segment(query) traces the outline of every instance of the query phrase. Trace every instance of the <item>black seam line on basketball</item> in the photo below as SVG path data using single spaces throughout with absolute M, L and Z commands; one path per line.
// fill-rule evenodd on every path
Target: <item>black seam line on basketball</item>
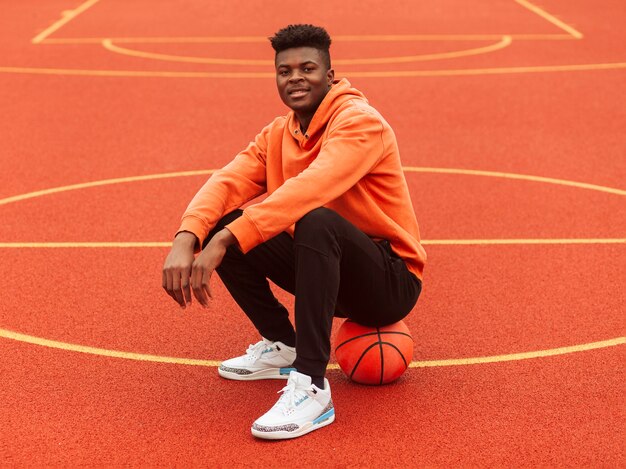
M 377 326 L 378 341 L 380 353 L 381 366 L 380 375 L 380 383 L 378 384 L 382 385 L 383 384 L 384 372 L 384 357 L 382 345 L 382 341 L 380 331 L 380 330 Z
M 394 348 L 399 354 L 402 358 L 406 368 L 407 366 L 408 368 L 408 364 L 404 356 L 397 346 L 395 344 L 388 342 L 381 342 L 381 344 L 386 345 L 388 345 Z
M 337 346 L 335 350 L 339 349 L 339 348 L 348 343 L 354 340 L 356 340 L 365 337 L 374 335 L 378 335 L 377 334 L 376 332 L 368 332 L 351 338 L 346 340 Z
M 374 342 L 376 343 L 372 344 L 365 349 L 357 361 L 350 374 L 350 378 L 352 379 L 354 374 L 356 371 L 361 361 L 368 351 L 377 345 L 379 345 L 379 342 Z
M 335 349 L 336 350 L 338 349 L 349 342 L 355 340 L 365 337 L 375 335 L 379 334 L 378 333 L 374 332 L 368 332 L 352 338 L 346 340 L 337 346 Z M 393 331 L 382 331 L 380 334 L 388 334 L 403 335 L 410 338 L 412 341 L 412 336 L 409 334 L 403 332 Z

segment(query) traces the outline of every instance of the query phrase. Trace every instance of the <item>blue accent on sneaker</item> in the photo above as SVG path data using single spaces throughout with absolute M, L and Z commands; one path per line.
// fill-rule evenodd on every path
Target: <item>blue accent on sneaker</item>
M 312 423 L 315 425 L 324 421 L 333 416 L 335 412 L 333 407 L 332 409 L 331 409 L 323 414 L 319 417 L 315 419 Z
M 296 371 L 296 369 L 292 367 L 287 367 L 285 368 L 280 368 L 279 374 L 282 375 L 289 375 L 291 371 Z
M 295 402 L 296 407 L 297 406 L 299 405 L 306 400 L 310 398 L 308 397 L 310 396 L 306 395 L 304 396 L 299 400 Z

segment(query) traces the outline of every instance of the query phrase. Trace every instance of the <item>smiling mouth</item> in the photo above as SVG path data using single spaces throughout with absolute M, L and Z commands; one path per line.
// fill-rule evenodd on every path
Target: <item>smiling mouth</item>
M 299 90 L 295 90 L 288 92 L 288 93 L 291 98 L 299 98 L 303 97 L 308 94 L 308 90 L 302 89 L 297 89 Z

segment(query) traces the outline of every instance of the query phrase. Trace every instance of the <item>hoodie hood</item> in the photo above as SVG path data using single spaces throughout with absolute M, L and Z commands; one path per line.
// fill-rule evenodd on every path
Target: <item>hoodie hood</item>
M 356 99 L 368 102 L 364 95 L 358 90 L 353 87 L 346 78 L 334 81 L 330 89 L 320 104 L 313 117 L 307 130 L 306 135 L 313 140 L 318 134 L 324 130 L 327 124 L 336 111 L 344 104 L 349 101 Z M 295 130 L 299 129 L 299 121 L 292 110 L 287 117 L 287 124 L 291 134 L 293 135 Z

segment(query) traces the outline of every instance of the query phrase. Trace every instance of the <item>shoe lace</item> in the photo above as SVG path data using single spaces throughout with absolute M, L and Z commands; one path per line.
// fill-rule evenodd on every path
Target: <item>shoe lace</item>
M 251 361 L 255 361 L 259 359 L 262 353 L 265 349 L 269 347 L 269 346 L 265 341 L 261 341 L 255 344 L 250 344 L 246 352 L 246 359 Z
M 295 408 L 297 403 L 303 399 L 309 394 L 306 389 L 298 388 L 295 380 L 289 380 L 284 388 L 279 391 L 282 395 L 275 405 L 285 413 L 291 413 Z

